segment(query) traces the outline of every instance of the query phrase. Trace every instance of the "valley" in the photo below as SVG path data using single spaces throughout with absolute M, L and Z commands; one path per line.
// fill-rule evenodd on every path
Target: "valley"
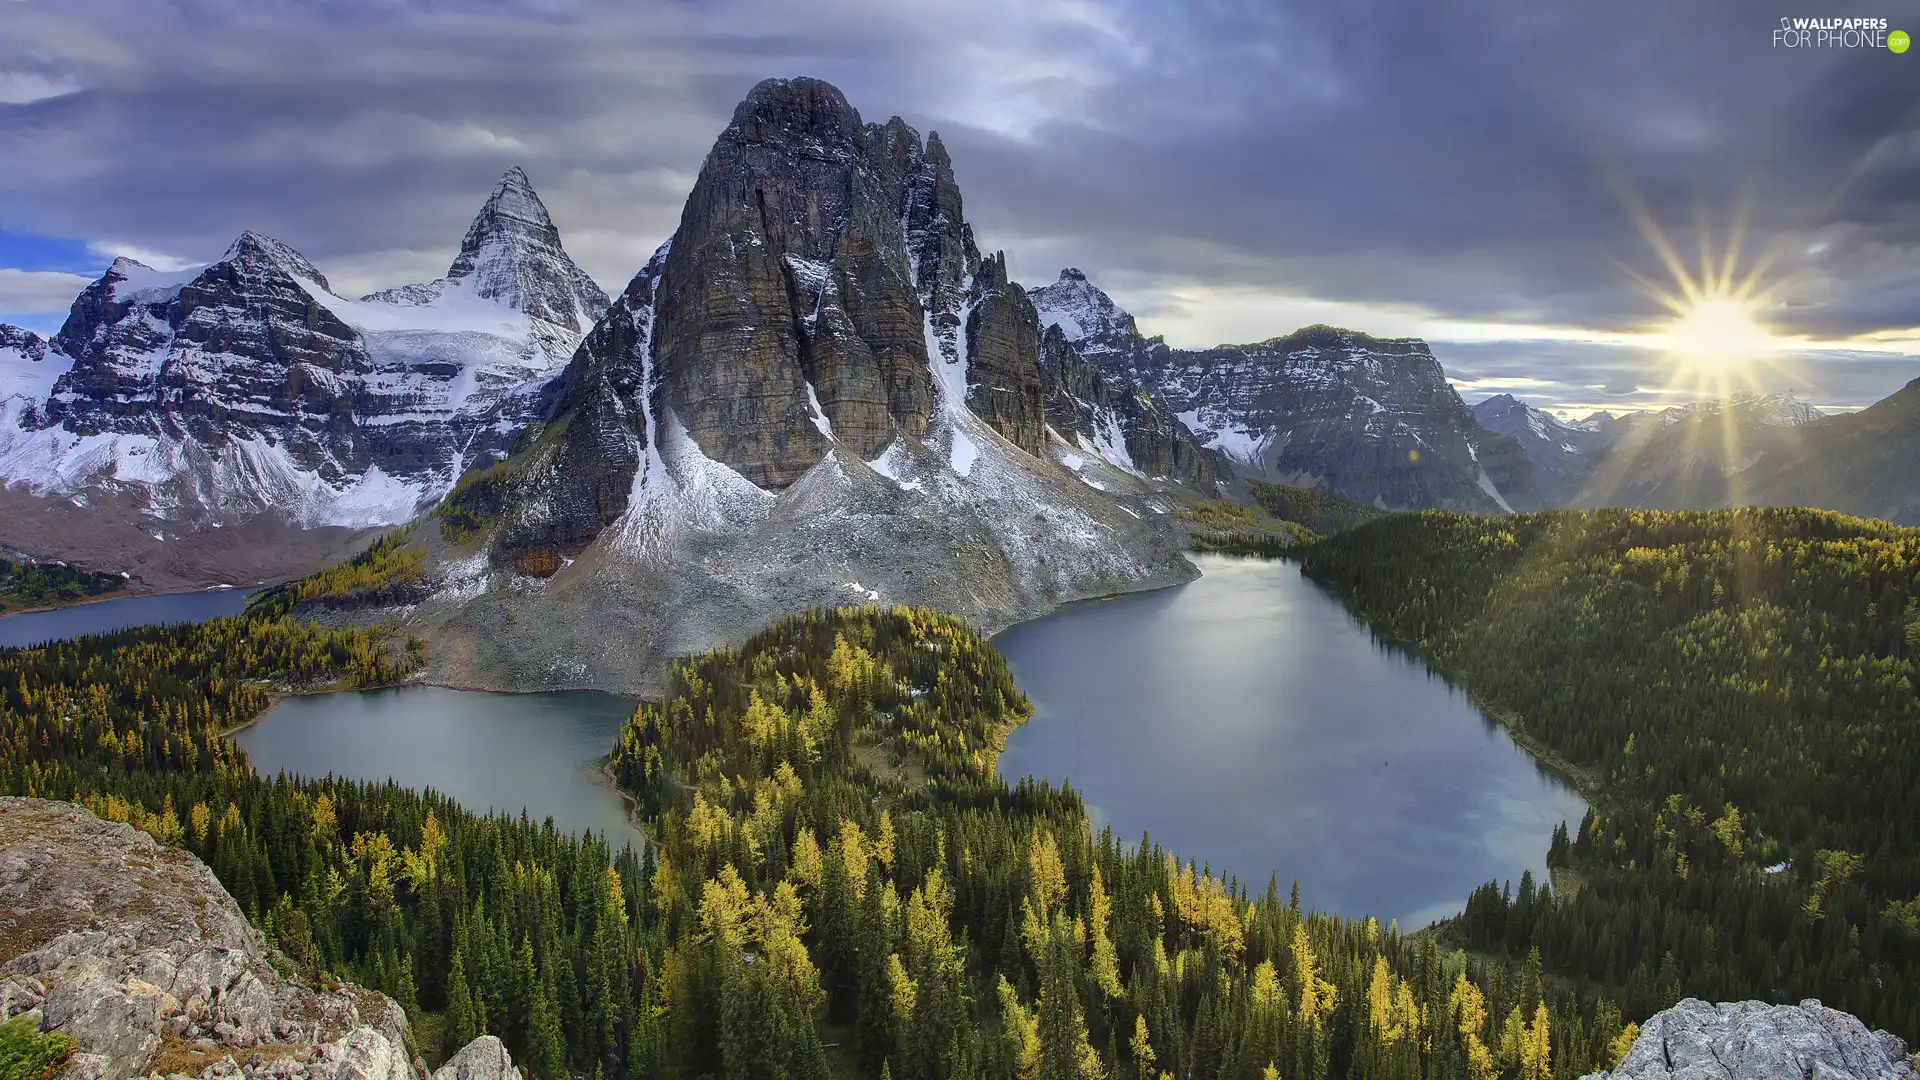
M 1893 1078 L 1920 1026 L 1920 705 L 1920 497 L 1910 475 L 1917 383 L 1858 413 L 1827 415 L 1789 394 L 1706 397 L 1680 408 L 1568 422 L 1506 393 L 1469 406 L 1428 341 L 1315 324 L 1238 345 L 1170 346 L 1075 267 L 1030 290 L 976 236 L 953 155 L 939 133 L 864 117 L 833 84 L 800 77 L 755 84 L 677 186 L 674 229 L 611 295 L 580 268 L 524 169 L 501 173 L 441 277 L 350 297 L 294 246 L 248 228 L 215 261 L 166 270 L 123 256 L 85 287 L 55 334 L 0 325 L 0 547 L 86 569 L 2 567 L 14 595 L 79 605 L 0 619 L 0 795 L 67 802 L 202 860 L 293 983 L 385 994 L 396 1080 L 497 1045 L 531 1077 L 1242 1080 L 1571 1079 L 1657 1056 L 1640 1034 L 1711 1027 L 1684 998 L 1826 1001 L 1779 1020 L 1881 1050 Z M 202 1075 L 302 1075 L 261 1053 Z

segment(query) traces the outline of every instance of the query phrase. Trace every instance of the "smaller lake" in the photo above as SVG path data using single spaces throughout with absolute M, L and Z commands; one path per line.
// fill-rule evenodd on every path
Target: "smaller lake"
M 1458 689 L 1404 651 L 1377 643 L 1366 625 L 1289 562 L 1196 555 L 1203 577 L 1177 588 L 1079 604 L 1005 631 L 994 640 L 1037 712 L 1011 736 L 999 765 L 1003 777 L 1033 775 L 1072 783 L 1097 821 L 1131 844 L 1145 831 L 1173 854 L 1240 877 L 1256 895 L 1276 873 L 1283 893 L 1297 878 L 1304 904 L 1350 917 L 1375 916 L 1411 929 L 1461 911 L 1471 890 L 1490 880 L 1541 879 L 1553 827 L 1563 820 L 1577 826 L 1585 806 L 1576 793 L 1536 763 Z
M 602 775 L 599 767 L 637 703 L 630 699 L 594 692 L 502 694 L 410 686 L 372 691 L 353 691 L 283 699 L 234 737 L 263 776 L 284 772 L 310 777 L 336 776 L 371 781 L 393 780 L 412 789 L 434 788 L 476 812 L 527 813 L 535 822 L 550 817 L 561 830 L 603 832 L 614 845 L 642 843 L 642 832 L 630 822 L 624 800 Z
M 31 646 L 93 634 L 102 634 L 142 626 L 206 622 L 215 618 L 239 614 L 255 589 L 228 588 L 191 592 L 137 596 L 86 603 L 55 610 L 0 616 L 0 648 Z

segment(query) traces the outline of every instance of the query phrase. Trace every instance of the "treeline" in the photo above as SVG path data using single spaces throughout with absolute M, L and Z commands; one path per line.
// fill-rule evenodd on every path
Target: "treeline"
M 684 661 L 667 700 L 638 710 L 612 761 L 641 800 L 657 843 L 644 855 L 519 819 L 475 816 L 441 796 L 380 784 L 256 777 L 225 731 L 258 715 L 278 689 L 391 683 L 416 670 L 422 651 L 379 630 L 331 630 L 294 622 L 285 592 L 236 618 L 0 653 L 0 791 L 76 801 L 197 853 L 307 978 L 341 975 L 391 994 L 405 1006 L 430 1060 L 484 1031 L 499 1034 L 533 1077 L 1145 1077 L 1571 1077 L 1614 1059 L 1634 1033 L 1615 1010 L 1557 989 L 1534 962 L 1489 962 L 1375 925 L 1307 913 L 1272 881 L 1259 894 L 1178 860 L 1145 837 L 1135 846 L 1095 832 L 1072 791 L 1000 781 L 994 768 L 1005 734 L 1029 713 L 999 654 L 957 619 L 913 610 L 813 612 L 781 623 L 739 648 Z
M 119 575 L 96 572 L 61 563 L 11 559 L 0 556 L 0 615 L 12 610 L 59 606 L 120 591 L 124 588 L 124 581 Z
M 1516 958 L 1536 949 L 1549 969 L 1619 999 L 1629 1014 L 1643 1014 L 1686 993 L 1711 999 L 1816 997 L 1911 1039 L 1920 1035 L 1920 711 L 1914 668 L 1920 653 L 1920 531 L 1814 510 L 1747 509 L 1706 513 L 1609 510 L 1475 518 L 1439 512 L 1389 518 L 1327 539 L 1302 553 L 1304 572 L 1338 592 L 1384 636 L 1411 642 L 1430 663 L 1459 677 L 1498 715 L 1590 776 L 1597 807 L 1571 836 L 1558 837 L 1549 856 L 1562 889 L 1483 887 L 1448 931 L 1459 943 Z
M 424 552 L 408 546 L 410 528 L 386 534 L 345 563 L 319 572 L 279 588 L 276 592 L 291 596 L 296 602 L 344 598 L 356 594 L 391 592 L 421 581 L 424 573 Z
M 681 1077 L 1069 1078 L 1572 1077 L 1615 1060 L 1634 1035 L 1615 1009 L 1550 989 L 1536 960 L 1491 964 L 1376 924 L 1307 913 L 1272 881 L 1259 893 L 1176 858 L 1145 837 L 1134 846 L 1093 830 L 1077 796 L 1027 781 L 1010 788 L 994 774 L 1005 733 L 1029 714 L 999 655 L 957 618 L 898 607 L 809 612 L 776 625 L 741 647 L 681 662 L 666 701 L 639 709 L 612 757 L 616 776 L 641 800 L 660 851 L 648 894 L 661 933 L 659 1059 Z

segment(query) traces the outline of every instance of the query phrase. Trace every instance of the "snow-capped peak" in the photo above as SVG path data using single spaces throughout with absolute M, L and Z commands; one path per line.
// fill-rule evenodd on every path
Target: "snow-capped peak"
M 566 254 L 557 228 L 522 168 L 515 166 L 500 178 L 468 229 L 444 279 L 382 291 L 363 299 L 408 304 L 432 304 L 443 294 L 456 288 L 522 313 L 544 326 L 545 346 L 565 354 L 609 307 L 609 297 Z
M 1090 282 L 1081 269 L 1070 267 L 1062 270 L 1054 283 L 1032 291 L 1029 296 L 1040 316 L 1043 328 L 1058 326 L 1068 341 L 1084 356 L 1097 362 L 1108 357 L 1130 354 L 1140 337 L 1133 316 L 1117 305 L 1106 293 Z
M 330 287 L 324 275 L 304 256 L 290 246 L 278 240 L 247 229 L 232 243 L 220 259 L 220 263 L 254 264 L 263 263 L 278 269 L 292 277 L 311 281 L 330 291 Z

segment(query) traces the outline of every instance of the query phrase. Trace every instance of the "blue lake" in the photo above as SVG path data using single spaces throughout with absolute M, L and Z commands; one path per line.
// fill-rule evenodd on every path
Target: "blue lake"
M 225 588 L 194 592 L 129 597 L 86 603 L 65 608 L 0 617 L 0 648 L 28 646 L 93 634 L 107 633 L 139 626 L 203 622 L 241 612 L 254 589 Z
M 1409 929 L 1458 912 L 1477 885 L 1533 872 L 1540 879 L 1554 825 L 1578 825 L 1585 803 L 1478 711 L 1463 692 L 1404 652 L 1377 642 L 1366 626 L 1289 562 L 1195 555 L 1204 576 L 1177 588 L 1072 606 L 1010 629 L 995 638 L 1037 714 L 1010 738 L 999 768 L 1008 779 L 1027 774 L 1072 782 L 1100 823 L 1130 842 L 1146 831 L 1164 848 L 1238 876 L 1257 894 L 1275 874 L 1283 892 L 1297 878 L 1304 904 L 1346 915 L 1397 919 Z

